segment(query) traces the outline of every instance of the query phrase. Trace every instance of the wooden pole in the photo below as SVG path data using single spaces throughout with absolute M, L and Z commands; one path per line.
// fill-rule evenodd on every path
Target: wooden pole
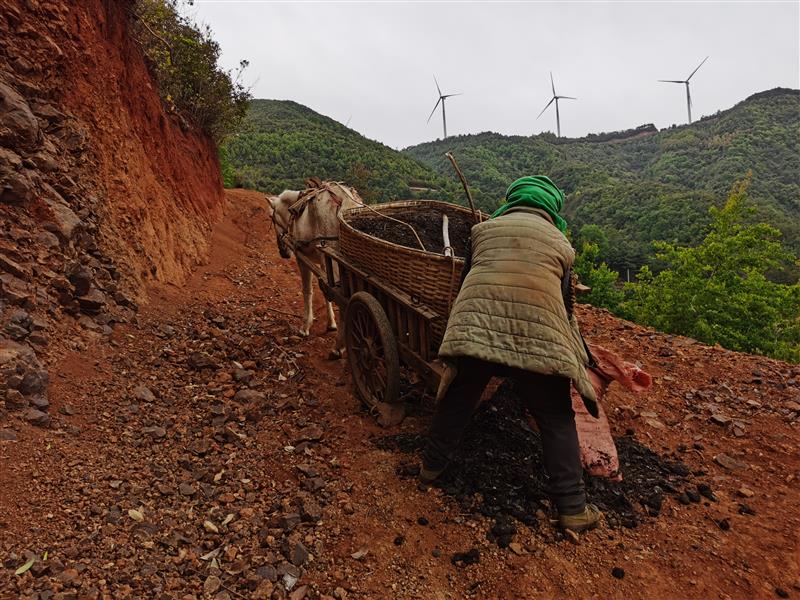
M 447 215 L 443 213 L 442 217 L 443 225 L 443 238 L 444 248 L 443 252 L 445 256 L 452 257 L 453 255 L 453 250 L 450 243 L 449 230 L 449 221 Z
M 476 210 L 473 199 L 466 180 L 455 159 L 451 152 L 447 152 L 445 155 L 451 162 L 459 178 L 460 179 L 466 195 L 476 223 L 480 223 L 482 220 L 480 213 Z

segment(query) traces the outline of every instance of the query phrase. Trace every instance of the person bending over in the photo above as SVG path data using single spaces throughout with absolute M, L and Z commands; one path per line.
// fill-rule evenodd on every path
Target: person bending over
M 548 494 L 558 510 L 559 524 L 576 532 L 596 527 L 601 517 L 599 509 L 586 501 L 578 440 L 570 394 L 571 385 L 575 386 L 592 416 L 597 416 L 596 396 L 584 369 L 591 361 L 571 309 L 571 269 L 575 253 L 565 235 L 566 221 L 560 216 L 565 194 L 545 176 L 528 176 L 513 182 L 506 192 L 506 203 L 486 221 L 471 228 L 471 255 L 468 259 L 461 288 L 453 306 L 438 356 L 449 366 L 439 391 L 437 405 L 424 451 L 420 480 L 430 485 L 447 467 L 491 377 L 498 376 L 514 379 L 522 402 L 536 420 L 542 440 L 544 468 L 548 476 Z

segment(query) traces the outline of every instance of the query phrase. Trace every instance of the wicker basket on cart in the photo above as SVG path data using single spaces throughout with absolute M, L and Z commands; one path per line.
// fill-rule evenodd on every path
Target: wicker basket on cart
M 469 209 L 444 202 L 429 200 L 411 200 L 394 202 L 350 209 L 340 213 L 340 230 L 339 245 L 341 253 L 360 268 L 371 275 L 393 285 L 428 307 L 443 318 L 436 324 L 432 333 L 434 346 L 438 348 L 451 307 L 456 296 L 464 263 L 463 259 L 407 247 L 386 241 L 354 228 L 350 223 L 354 218 L 377 212 L 390 217 L 418 209 L 431 210 L 453 217 L 466 214 L 471 220 L 472 214 Z

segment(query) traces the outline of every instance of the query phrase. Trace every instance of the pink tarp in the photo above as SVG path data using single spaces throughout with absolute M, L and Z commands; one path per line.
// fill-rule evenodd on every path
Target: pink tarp
M 624 360 L 604 347 L 593 344 L 587 344 L 598 365 L 594 368 L 586 370 L 597 395 L 599 407 L 599 418 L 595 419 L 587 411 L 579 395 L 573 389 L 572 400 L 581 450 L 582 464 L 590 475 L 607 477 L 618 481 L 622 479 L 617 452 L 601 402 L 610 383 L 616 381 L 628 390 L 639 393 L 649 389 L 652 384 L 652 377 L 635 365 Z

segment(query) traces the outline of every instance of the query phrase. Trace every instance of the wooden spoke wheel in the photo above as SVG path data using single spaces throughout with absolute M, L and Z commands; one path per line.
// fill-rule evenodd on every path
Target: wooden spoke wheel
M 351 374 L 358 393 L 362 400 L 372 408 L 377 409 L 383 405 L 397 403 L 399 395 L 399 357 L 396 339 L 384 310 L 375 297 L 366 292 L 358 292 L 350 298 L 347 308 L 345 323 L 345 340 Z

